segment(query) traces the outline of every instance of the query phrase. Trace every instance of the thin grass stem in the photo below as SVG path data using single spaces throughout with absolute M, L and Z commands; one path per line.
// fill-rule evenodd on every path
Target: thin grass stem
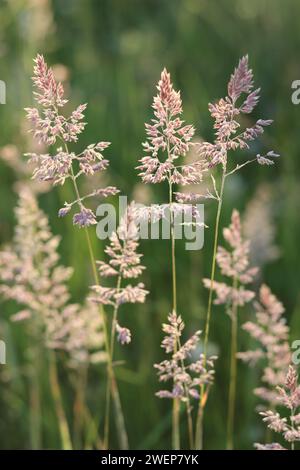
M 63 450 L 72 450 L 72 446 L 69 428 L 66 416 L 64 410 L 63 401 L 60 387 L 58 377 L 56 361 L 55 353 L 51 351 L 49 353 L 49 379 L 57 417 Z
M 116 381 L 113 369 L 112 358 L 111 359 L 109 340 L 107 325 L 107 319 L 102 305 L 100 305 L 99 311 L 103 321 L 103 328 L 105 344 L 105 348 L 108 359 L 108 364 L 107 368 L 108 374 L 108 387 L 111 391 L 111 394 L 114 401 L 115 410 L 118 414 L 115 418 L 120 443 L 122 450 L 127 450 L 129 446 L 128 444 L 128 440 L 123 413 Z M 95 259 L 88 229 L 85 226 L 85 232 L 89 253 L 95 283 L 100 286 L 100 282 Z M 109 445 L 109 432 L 110 410 L 110 394 L 108 394 L 105 410 L 104 431 L 104 445 L 107 449 Z M 71 176 L 77 198 L 80 199 L 80 195 L 77 183 L 74 174 L 72 166 L 71 168 Z M 68 148 L 66 148 L 67 152 Z
M 228 408 L 227 431 L 227 450 L 233 450 L 234 446 L 233 437 L 235 412 L 236 390 L 237 366 L 237 361 L 236 357 L 237 351 L 237 336 L 238 316 L 237 318 L 238 307 L 235 301 L 232 306 L 231 319 L 231 345 L 230 368 L 230 379 L 228 401 Z M 238 280 L 234 279 L 233 286 L 234 289 L 237 289 L 238 285 L 237 281 Z
M 74 439 L 73 437 L 74 447 L 80 449 L 82 446 L 82 444 L 85 440 L 84 433 L 85 435 L 85 407 L 86 409 L 85 400 L 85 394 L 87 382 L 88 374 L 88 364 L 82 364 L 79 368 L 78 373 L 76 379 L 75 400 L 74 407 Z
M 170 206 L 171 230 L 171 254 L 172 276 L 172 308 L 173 312 L 177 313 L 177 300 L 176 277 L 176 267 L 175 244 L 174 221 L 174 215 Z M 173 450 L 180 450 L 180 402 L 178 398 L 173 398 L 172 424 L 172 446 Z M 169 182 L 169 204 L 172 205 L 173 197 L 172 184 L 173 183 Z M 177 350 L 177 341 L 174 346 L 174 354 Z
M 226 165 L 224 165 L 223 168 L 221 183 L 221 187 L 219 193 L 218 204 L 216 216 L 213 251 L 212 263 L 211 267 L 210 286 L 205 328 L 204 345 L 203 353 L 204 355 L 204 366 L 205 366 L 207 355 L 208 340 L 209 336 L 211 315 L 212 306 L 213 290 L 213 286 L 215 277 L 216 261 L 217 247 L 218 245 L 219 229 L 223 200 L 226 176 Z M 205 386 L 202 384 L 200 392 L 200 399 L 198 409 L 196 427 L 195 445 L 197 449 L 201 450 L 203 446 L 203 423 L 204 411 L 203 409 L 206 402 L 205 393 Z

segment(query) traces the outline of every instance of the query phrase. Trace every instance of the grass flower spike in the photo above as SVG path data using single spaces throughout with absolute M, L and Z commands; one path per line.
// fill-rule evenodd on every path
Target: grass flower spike
M 238 358 L 253 366 L 260 362 L 264 365 L 262 377 L 262 385 L 254 390 L 255 395 L 264 401 L 272 408 L 276 407 L 277 401 L 277 394 L 275 388 L 283 383 L 291 360 L 291 353 L 288 341 L 289 335 L 289 328 L 283 315 L 285 310 L 281 302 L 275 296 L 267 285 L 263 284 L 260 289 L 259 296 L 259 301 L 254 302 L 255 312 L 255 320 L 246 322 L 243 327 L 258 344 L 257 348 L 253 350 L 238 353 Z
M 32 377 L 32 393 L 39 397 L 40 379 L 39 375 L 41 372 L 38 358 L 41 354 L 40 345 L 40 338 L 49 351 L 49 378 L 63 446 L 66 450 L 72 447 L 68 423 L 66 417 L 57 373 L 56 356 L 53 351 L 65 351 L 67 355 L 67 366 L 75 370 L 82 367 L 87 367 L 89 363 L 106 362 L 107 357 L 104 351 L 104 344 L 103 323 L 98 311 L 91 303 L 87 302 L 84 306 L 70 303 L 70 296 L 67 284 L 72 274 L 73 270 L 60 265 L 58 252 L 59 238 L 51 233 L 47 217 L 39 208 L 35 197 L 29 189 L 24 187 L 20 192 L 18 205 L 16 211 L 17 224 L 12 245 L 0 252 L 0 292 L 5 299 L 15 301 L 22 309 L 10 318 L 15 322 L 22 322 L 30 338 L 30 345 L 36 353 L 36 366 L 33 370 L 37 377 Z M 32 338 L 33 331 L 38 336 Z M 34 416 L 36 422 L 38 417 Z
M 231 286 L 224 282 L 213 281 L 213 290 L 216 295 L 214 302 L 217 305 L 224 304 L 230 307 L 228 311 L 229 315 L 232 315 L 231 305 L 235 304 L 238 306 L 242 306 L 251 301 L 256 294 L 252 291 L 244 287 L 253 281 L 258 271 L 257 267 L 249 267 L 249 257 L 250 242 L 243 240 L 240 216 L 237 210 L 233 210 L 231 220 L 231 225 L 223 230 L 223 235 L 231 250 L 229 251 L 221 246 L 217 248 L 216 262 L 220 269 L 222 275 L 231 279 Z M 203 281 L 206 288 L 210 289 L 210 279 L 204 279 Z
M 66 105 L 67 101 L 64 97 L 64 90 L 61 83 L 56 82 L 52 68 L 48 67 L 42 55 L 38 55 L 35 60 L 33 82 L 35 89 L 34 96 L 41 110 L 34 108 L 26 108 L 28 118 L 34 137 L 41 143 L 54 147 L 55 144 L 60 143 L 53 154 L 39 154 L 35 153 L 27 154 L 31 162 L 35 162 L 36 166 L 32 177 L 44 181 L 50 181 L 53 185 L 62 184 L 69 179 L 73 186 L 75 197 L 73 201 L 65 203 L 58 213 L 59 217 L 65 217 L 75 206 L 78 210 L 73 217 L 73 224 L 81 228 L 85 228 L 85 232 L 95 284 L 99 284 L 99 277 L 97 272 L 95 259 L 88 229 L 89 226 L 96 224 L 96 217 L 94 211 L 85 205 L 87 199 L 110 196 L 119 192 L 115 187 L 97 188 L 83 196 L 80 195 L 79 180 L 81 176 L 89 177 L 107 168 L 108 162 L 103 156 L 102 152 L 109 146 L 108 142 L 100 142 L 90 145 L 78 154 L 69 150 L 68 144 L 78 142 L 78 136 L 83 132 L 85 125 L 83 120 L 86 104 L 79 105 L 68 118 L 61 114 L 60 110 Z M 115 405 L 118 411 L 117 424 L 119 439 L 123 448 L 128 448 L 128 443 L 120 401 L 109 351 L 109 336 L 106 327 L 106 316 L 101 304 L 100 313 L 104 329 L 105 347 L 107 356 L 108 380 Z M 109 407 L 106 407 L 105 428 L 108 429 L 109 413 Z M 105 435 L 105 446 L 109 445 Z
M 190 148 L 195 129 L 192 125 L 186 125 L 180 117 L 183 111 L 180 92 L 174 90 L 169 73 L 164 68 L 157 86 L 158 92 L 153 101 L 154 117 L 150 124 L 145 124 L 147 139 L 143 145 L 146 156 L 140 159 L 139 173 L 144 183 L 159 183 L 166 182 L 169 190 L 169 202 L 156 210 L 155 217 L 162 218 L 167 207 L 170 216 L 171 226 L 171 244 L 172 284 L 172 313 L 176 316 L 177 308 L 176 266 L 175 249 L 175 221 L 176 213 L 188 210 L 193 218 L 195 214 L 195 209 L 192 205 L 188 206 L 174 202 L 174 185 L 186 185 L 200 182 L 205 168 L 202 161 L 191 164 L 184 164 L 183 160 Z M 173 404 L 172 435 L 172 443 L 173 449 L 180 449 L 179 409 L 180 404 L 178 398 L 174 397 Z M 175 350 L 178 342 L 175 342 Z
M 268 428 L 277 433 L 282 434 L 283 438 L 288 445 L 289 443 L 292 451 L 295 447 L 295 443 L 300 441 L 300 387 L 298 384 L 298 376 L 294 367 L 290 365 L 283 386 L 277 387 L 277 395 L 278 403 L 286 409 L 288 410 L 289 418 L 284 417 L 279 413 L 271 410 L 259 413 L 263 416 L 263 421 L 267 424 Z M 255 444 L 255 447 L 259 450 L 288 450 L 278 443 L 273 443 L 271 444 Z
M 203 384 L 209 386 L 213 383 L 214 377 L 214 366 L 215 356 L 210 357 L 205 364 L 203 354 L 200 354 L 196 360 L 192 360 L 199 345 L 201 331 L 198 331 L 193 335 L 183 344 L 181 338 L 185 326 L 180 315 L 178 317 L 174 312 L 168 315 L 168 323 L 163 324 L 163 330 L 166 335 L 162 342 L 161 346 L 171 358 L 153 366 L 157 369 L 160 382 L 166 382 L 172 379 L 173 385 L 172 390 L 161 390 L 155 394 L 161 398 L 176 398 L 186 403 L 190 446 L 193 450 L 194 440 L 194 430 L 193 428 L 191 399 L 200 399 L 200 389 Z
M 194 135 L 196 129 L 191 125 L 186 125 L 180 117 L 183 111 L 181 97 L 179 91 L 175 91 L 171 82 L 170 75 L 165 68 L 161 74 L 161 78 L 157 86 L 158 93 L 154 98 L 153 104 L 154 118 L 150 124 L 145 124 L 147 136 L 147 141 L 143 144 L 144 150 L 147 155 L 140 160 L 139 170 L 141 170 L 140 175 L 145 183 L 160 183 L 167 180 L 171 184 L 176 184 L 185 185 L 199 182 L 202 178 L 202 171 L 203 162 L 197 162 L 192 165 L 179 164 L 178 159 L 185 156 L 189 150 L 191 145 L 191 140 Z
M 48 67 L 42 55 L 38 55 L 35 62 L 33 81 L 36 90 L 34 96 L 41 110 L 37 108 L 26 108 L 28 119 L 32 128 L 33 135 L 40 143 L 52 146 L 59 144 L 54 154 L 43 154 L 31 153 L 27 154 L 31 162 L 35 163 L 36 167 L 33 173 L 33 178 L 43 181 L 48 181 L 55 185 L 63 185 L 67 179 L 72 179 L 75 189 L 76 197 L 74 201 L 65 203 L 64 207 L 59 210 L 59 217 L 65 217 L 75 205 L 80 210 L 73 216 L 73 224 L 82 227 L 96 224 L 96 218 L 94 212 L 85 206 L 85 201 L 90 198 L 97 197 L 106 197 L 117 194 L 118 190 L 112 186 L 96 189 L 90 193 L 81 197 L 76 189 L 80 176 L 92 176 L 97 172 L 103 171 L 108 167 L 109 161 L 103 157 L 103 151 L 111 144 L 107 142 L 100 142 L 90 145 L 79 154 L 69 151 L 67 143 L 77 142 L 79 136 L 83 131 L 86 124 L 83 120 L 86 104 L 79 105 L 68 118 L 59 113 L 68 101 L 64 97 L 64 90 L 62 84 L 56 82 L 52 69 Z
M 112 306 L 112 316 L 109 355 L 111 362 L 113 361 L 116 335 L 121 345 L 125 345 L 131 342 L 131 333 L 129 329 L 119 324 L 119 310 L 120 306 L 126 303 L 143 303 L 148 293 L 143 283 L 139 283 L 134 286 L 130 284 L 124 285 L 124 281 L 138 278 L 142 273 L 144 269 L 140 262 L 141 255 L 137 253 L 138 243 L 138 233 L 136 221 L 137 216 L 137 212 L 134 201 L 128 207 L 120 222 L 117 231 L 113 232 L 110 238 L 110 244 L 106 247 L 105 251 L 109 258 L 108 262 L 98 261 L 99 274 L 103 278 L 112 278 L 116 280 L 114 287 L 103 287 L 98 284 L 91 287 L 93 294 L 90 299 L 97 304 Z M 110 384 L 108 383 L 106 396 L 107 406 L 109 406 L 110 396 Z M 109 438 L 109 424 L 107 421 L 105 432 L 107 441 Z M 115 384 L 115 378 L 111 377 L 112 384 Z M 122 421 L 119 424 L 121 428 L 125 427 Z M 117 418 L 122 420 L 122 416 L 117 414 Z
M 249 256 L 250 242 L 243 239 L 240 217 L 238 211 L 234 210 L 232 214 L 230 227 L 223 229 L 223 235 L 230 248 L 230 251 L 220 246 L 217 248 L 216 261 L 220 269 L 222 275 L 230 279 L 230 284 L 222 282 L 213 281 L 212 289 L 216 295 L 214 302 L 217 305 L 224 304 L 231 320 L 231 353 L 230 380 L 228 404 L 227 443 L 227 449 L 233 449 L 233 436 L 235 407 L 236 387 L 237 367 L 236 363 L 238 323 L 238 308 L 243 306 L 254 298 L 255 293 L 244 286 L 253 281 L 259 269 L 254 267 L 249 267 Z M 211 279 L 204 279 L 203 281 L 206 288 L 211 289 Z
M 244 167 L 254 162 L 261 164 L 268 163 L 259 155 L 244 162 L 232 165 L 229 155 L 231 151 L 244 150 L 251 151 L 250 144 L 264 133 L 265 127 L 271 124 L 272 120 L 259 119 L 250 127 L 242 129 L 239 120 L 240 116 L 250 114 L 256 106 L 259 100 L 260 88 L 254 90 L 253 73 L 248 64 L 248 55 L 240 60 L 229 80 L 226 98 L 221 98 L 218 102 L 209 104 L 209 110 L 214 121 L 215 139 L 214 143 L 202 142 L 197 145 L 197 150 L 200 158 L 205 160 L 211 169 L 221 167 L 221 180 L 219 188 L 213 175 L 211 175 L 213 183 L 214 193 L 208 193 L 208 197 L 217 200 L 217 208 L 214 235 L 212 262 L 211 266 L 209 294 L 204 335 L 204 356 L 206 356 L 208 343 L 214 290 L 217 286 L 215 282 L 215 275 L 220 222 L 226 183 L 229 177 Z M 202 448 L 201 438 L 202 434 L 203 411 L 199 405 L 198 432 L 196 443 L 197 447 Z M 225 298 L 229 295 L 230 289 L 220 290 L 223 286 L 218 286 L 220 295 Z M 279 156 L 272 150 L 265 159 L 272 161 Z
M 103 278 L 116 278 L 115 287 L 106 287 L 95 285 L 91 288 L 94 294 L 91 298 L 92 301 L 105 305 L 109 305 L 113 307 L 114 311 L 113 325 L 112 330 L 114 339 L 114 331 L 117 330 L 120 341 L 123 344 L 130 342 L 131 335 L 128 329 L 121 327 L 118 323 L 117 315 L 119 307 L 126 303 L 144 303 L 146 296 L 148 293 L 143 283 L 131 284 L 123 285 L 129 279 L 137 279 L 142 273 L 145 268 L 140 263 L 142 255 L 137 253 L 138 244 L 138 231 L 136 223 L 137 212 L 133 201 L 128 207 L 124 215 L 116 232 L 113 232 L 110 238 L 110 244 L 106 247 L 105 251 L 109 258 L 109 262 L 98 261 L 99 274 Z

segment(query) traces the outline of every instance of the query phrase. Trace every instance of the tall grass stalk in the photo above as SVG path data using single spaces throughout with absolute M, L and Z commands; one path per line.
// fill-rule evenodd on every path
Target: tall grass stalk
M 211 268 L 210 284 L 208 304 L 206 315 L 204 346 L 203 352 L 204 356 L 204 364 L 206 363 L 211 316 L 213 291 L 213 285 L 215 278 L 216 262 L 216 258 L 220 227 L 220 221 L 222 209 L 226 176 L 226 165 L 223 165 L 222 170 L 222 176 L 220 190 L 218 197 L 217 213 L 216 214 L 214 238 L 213 252 Z M 205 385 L 201 385 L 200 399 L 198 409 L 196 425 L 195 444 L 195 448 L 201 450 L 203 446 L 203 429 L 204 407 L 206 403 L 205 390 Z
M 106 445 L 109 440 L 109 421 L 110 399 L 110 390 L 113 382 L 111 377 L 107 382 L 106 397 L 106 418 L 104 438 L 104 444 Z M 111 326 L 110 352 L 109 352 L 111 363 L 113 363 L 114 346 L 115 336 L 115 327 L 117 316 L 117 312 L 118 308 L 115 306 L 113 314 L 113 318 Z M 119 433 L 120 437 L 120 441 L 122 444 L 122 446 L 128 449 L 128 442 L 124 423 L 124 419 L 121 420 Z M 121 278 L 119 275 L 117 283 L 117 290 L 119 290 L 121 282 Z M 120 434 L 120 430 L 123 432 Z M 124 432 L 122 431 L 124 427 Z
M 32 339 L 32 343 L 35 347 L 30 350 L 32 355 L 31 359 L 34 363 L 30 373 L 30 440 L 32 449 L 40 449 L 42 446 L 41 414 L 41 388 L 40 384 L 41 362 L 41 351 L 40 344 L 35 344 L 37 343 L 38 333 L 37 328 L 34 328 L 34 335 Z
M 200 171 L 202 164 L 198 163 L 178 165 L 178 158 L 185 157 L 190 148 L 190 143 L 195 131 L 193 125 L 186 125 L 182 118 L 182 103 L 180 91 L 175 91 L 172 84 L 170 74 L 164 68 L 157 86 L 157 95 L 154 97 L 152 107 L 154 111 L 154 117 L 149 124 L 145 124 L 147 139 L 142 145 L 147 155 L 139 160 L 140 164 L 137 168 L 142 171 L 138 174 L 142 177 L 143 182 L 155 184 L 164 182 L 168 182 L 169 192 L 169 205 L 171 228 L 171 259 L 172 281 L 172 319 L 177 318 L 176 260 L 175 251 L 175 231 L 174 222 L 175 217 L 173 203 L 173 195 L 178 201 L 178 194 L 173 193 L 173 185 L 185 186 L 198 183 L 203 180 Z M 175 392 L 173 396 L 172 427 L 172 446 L 174 450 L 180 449 L 180 401 Z M 178 344 L 176 339 L 174 343 L 174 354 L 176 354 Z M 161 154 L 166 155 L 166 159 L 161 160 Z
M 85 393 L 87 385 L 88 371 L 88 364 L 84 364 L 79 366 L 79 368 L 76 379 L 75 395 L 74 408 L 74 439 L 73 437 L 74 447 L 81 449 L 82 444 L 85 440 L 85 433 L 86 427 L 85 423 L 86 405 Z
M 249 149 L 252 142 L 264 133 L 264 128 L 271 124 L 272 120 L 259 119 L 251 126 L 240 132 L 241 125 L 238 121 L 238 116 L 242 114 L 249 115 L 254 109 L 259 101 L 260 88 L 254 89 L 253 73 L 248 64 L 248 55 L 242 57 L 231 75 L 227 88 L 227 96 L 214 103 L 209 103 L 209 110 L 214 120 L 214 126 L 216 138 L 214 143 L 203 142 L 198 145 L 198 151 L 199 155 L 209 159 L 211 167 L 221 164 L 223 169 L 220 193 L 218 194 L 215 187 L 215 194 L 214 198 L 218 200 L 218 204 L 215 227 L 214 242 L 211 272 L 208 304 L 206 318 L 204 345 L 204 358 L 206 363 L 212 305 L 212 295 L 215 273 L 216 259 L 221 211 L 222 207 L 225 182 L 226 177 L 234 173 L 244 166 L 256 161 L 261 165 L 265 165 L 269 166 L 274 164 L 273 158 L 280 156 L 273 151 L 268 152 L 264 156 L 257 154 L 255 159 L 250 160 L 242 164 L 237 164 L 234 169 L 226 174 L 226 169 L 228 158 L 228 152 L 240 149 Z M 205 396 L 205 386 L 203 385 L 201 390 L 196 429 L 196 448 L 202 448 L 203 408 L 208 395 Z
M 60 114 L 60 110 L 68 103 L 64 96 L 64 89 L 62 84 L 55 79 L 53 69 L 49 68 L 42 55 L 38 54 L 34 61 L 34 74 L 32 78 L 34 86 L 34 97 L 42 111 L 42 115 L 47 117 L 47 123 L 45 127 L 45 120 L 41 118 L 40 110 L 36 108 L 26 108 L 28 118 L 35 138 L 48 146 L 55 144 L 57 140 L 61 141 L 65 152 L 62 151 L 62 147 L 58 148 L 56 156 L 48 155 L 26 154 L 37 163 L 33 176 L 41 181 L 50 180 L 53 185 L 63 184 L 67 178 L 71 178 L 77 199 L 70 203 L 65 203 L 64 207 L 60 209 L 58 215 L 62 217 L 66 216 L 75 205 L 80 211 L 73 216 L 73 225 L 84 227 L 95 283 L 99 285 L 98 275 L 93 251 L 87 227 L 96 224 L 96 216 L 92 210 L 84 206 L 83 201 L 88 198 L 97 196 L 107 197 L 120 192 L 114 187 L 108 187 L 93 191 L 82 198 L 79 193 L 77 182 L 77 178 L 82 175 L 93 174 L 98 171 L 102 171 L 106 169 L 108 162 L 103 158 L 102 151 L 111 144 L 107 142 L 99 142 L 90 146 L 78 155 L 69 151 L 67 142 L 77 142 L 79 134 L 83 132 L 86 123 L 82 122 L 87 104 L 81 104 L 74 110 L 68 118 Z M 127 449 L 128 445 L 124 421 L 110 354 L 109 341 L 105 311 L 100 307 L 107 358 L 108 381 L 118 414 L 116 418 L 117 428 L 122 447 Z M 108 438 L 110 402 L 107 403 L 105 414 L 105 442 L 108 446 Z M 74 161 L 78 172 L 74 169 Z
M 72 450 L 72 445 L 70 433 L 67 419 L 65 413 L 63 404 L 63 400 L 58 378 L 57 367 L 55 353 L 49 350 L 49 379 L 56 413 L 63 450 Z
M 194 448 L 193 423 L 192 414 L 192 410 L 189 393 L 188 387 L 184 383 L 184 387 L 186 399 L 186 408 L 187 416 L 188 432 L 189 446 L 191 450 Z M 178 349 L 182 348 L 181 347 L 181 343 L 179 338 L 178 340 Z M 184 362 L 182 358 L 181 360 L 181 366 L 183 370 L 184 368 Z
M 169 180 L 169 202 L 170 206 L 171 228 L 171 254 L 172 276 L 172 308 L 173 312 L 177 313 L 177 297 L 176 274 L 175 238 L 174 227 L 174 215 L 171 209 L 171 205 L 173 201 L 173 195 L 172 184 Z M 180 400 L 177 398 L 173 398 L 172 426 L 172 444 L 173 450 L 180 450 Z M 174 349 L 176 353 L 177 347 L 177 341 Z M 169 147 L 168 149 L 168 158 L 169 156 Z
M 110 349 L 106 315 L 101 304 L 99 309 L 102 319 L 106 353 L 108 362 L 107 369 L 107 385 L 107 389 L 110 390 L 112 398 L 114 402 L 116 417 L 115 415 L 115 420 L 120 443 L 122 450 L 127 450 L 129 446 L 128 444 L 128 440 L 123 413 L 117 383 L 115 377 Z M 84 227 L 85 233 L 90 259 L 95 284 L 100 286 L 100 281 L 97 269 L 95 256 L 93 250 L 88 228 Z M 110 393 L 107 393 L 106 398 L 105 416 L 104 425 L 104 447 L 109 448 L 109 432 L 110 410 Z M 71 168 L 71 177 L 76 195 L 79 200 L 81 199 L 78 187 L 72 166 Z M 69 152 L 67 144 L 65 144 L 66 151 Z
M 232 310 L 230 315 L 231 319 L 231 344 L 230 367 L 230 380 L 228 400 L 228 408 L 227 431 L 227 450 L 233 450 L 234 446 L 233 440 L 234 422 L 235 412 L 236 390 L 237 366 L 237 360 L 236 356 L 237 352 L 237 334 L 238 320 L 237 316 L 238 312 L 238 307 L 236 302 L 233 302 L 232 306 Z M 234 290 L 238 288 L 238 284 L 237 279 L 234 279 L 233 286 Z

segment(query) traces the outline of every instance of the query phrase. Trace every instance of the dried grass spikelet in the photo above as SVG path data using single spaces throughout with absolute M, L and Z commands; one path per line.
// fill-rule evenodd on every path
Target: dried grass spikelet
M 289 335 L 289 328 L 283 315 L 285 310 L 281 302 L 275 296 L 267 285 L 263 284 L 260 289 L 259 296 L 259 301 L 254 302 L 255 314 L 255 320 L 246 322 L 242 328 L 249 333 L 251 337 L 258 342 L 258 349 L 238 353 L 238 357 L 253 366 L 263 359 L 264 367 L 262 377 L 262 386 L 254 390 L 254 393 L 260 398 L 268 403 L 271 408 L 278 405 L 276 387 L 284 383 L 285 378 L 291 359 L 291 353 L 288 341 Z
M 212 385 L 214 377 L 214 362 L 217 356 L 212 356 L 204 362 L 203 354 L 199 354 L 198 359 L 192 360 L 196 350 L 199 345 L 201 331 L 195 332 L 187 341 L 182 344 L 181 339 L 185 326 L 180 315 L 174 312 L 168 315 L 168 323 L 163 324 L 163 330 L 166 335 L 163 340 L 161 346 L 171 358 L 154 365 L 158 372 L 159 382 L 173 381 L 173 387 L 171 391 L 167 390 L 161 390 L 155 394 L 161 398 L 179 398 L 185 402 L 190 398 L 200 399 L 200 388 L 203 384 Z
M 231 225 L 223 230 L 223 236 L 229 247 L 229 250 L 219 246 L 217 251 L 216 260 L 222 275 L 232 280 L 231 283 L 213 281 L 213 284 L 210 279 L 203 279 L 204 286 L 210 290 L 212 284 L 212 288 L 216 295 L 214 303 L 218 305 L 222 304 L 229 305 L 234 304 L 242 306 L 251 301 L 256 296 L 254 292 L 244 287 L 249 283 L 253 282 L 254 278 L 258 271 L 257 267 L 249 267 L 249 241 L 243 239 L 242 230 L 239 212 L 237 210 L 233 210 L 231 218 Z M 232 283 L 235 279 L 236 284 Z
M 146 156 L 140 159 L 140 164 L 138 167 L 143 182 L 148 183 L 158 183 L 169 180 L 173 183 L 180 184 L 189 184 L 198 182 L 202 175 L 200 170 L 202 163 L 197 162 L 192 165 L 179 165 L 177 161 L 180 157 L 184 157 L 187 153 L 191 146 L 191 140 L 194 134 L 195 130 L 192 125 L 186 125 L 180 117 L 183 111 L 181 97 L 179 91 L 175 91 L 172 84 L 170 75 L 165 68 L 161 74 L 157 87 L 158 92 L 153 101 L 154 119 L 152 119 L 151 124 L 146 124 L 147 139 L 143 145 Z M 165 158 L 162 157 L 166 154 Z
M 289 417 L 284 417 L 282 413 L 276 412 L 273 410 L 262 411 L 259 415 L 263 416 L 263 420 L 267 425 L 269 429 L 277 433 L 281 434 L 286 443 L 291 445 L 291 449 L 294 450 L 295 443 L 300 441 L 300 385 L 298 385 L 298 377 L 296 369 L 293 366 L 289 365 L 285 378 L 281 385 L 277 387 L 277 403 L 289 411 Z M 261 450 L 288 450 L 277 443 L 270 444 L 255 444 L 256 449 Z
M 128 328 L 122 327 L 118 324 L 117 313 L 120 306 L 126 303 L 144 303 L 146 296 L 148 292 L 145 288 L 144 284 L 140 282 L 134 285 L 130 283 L 125 284 L 128 280 L 139 278 L 145 268 L 140 262 L 142 255 L 137 252 L 138 247 L 137 210 L 135 203 L 133 201 L 128 207 L 120 222 L 118 229 L 110 236 L 109 243 L 105 250 L 105 252 L 109 258 L 107 262 L 101 261 L 97 261 L 100 277 L 105 278 L 115 278 L 115 284 L 112 288 L 98 285 L 91 286 L 93 293 L 90 298 L 93 302 L 104 305 L 110 305 L 114 311 L 113 328 L 117 330 L 118 338 L 122 345 L 131 342 L 131 333 Z

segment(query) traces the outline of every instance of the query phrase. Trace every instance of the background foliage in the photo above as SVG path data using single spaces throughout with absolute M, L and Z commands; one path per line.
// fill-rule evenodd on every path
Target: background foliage
M 296 0 L 157 0 L 0 0 L 0 41 L 1 79 L 7 83 L 7 104 L 0 106 L 0 147 L 20 155 L 33 147 L 27 135 L 23 108 L 32 104 L 31 90 L 32 58 L 39 52 L 44 54 L 49 64 L 56 65 L 69 90 L 72 106 L 88 101 L 87 119 L 88 125 L 81 142 L 82 146 L 98 140 L 111 140 L 109 180 L 127 195 L 143 201 L 162 201 L 166 197 L 162 189 L 142 186 L 134 168 L 142 152 L 141 143 L 144 139 L 144 122 L 149 120 L 151 101 L 161 69 L 165 66 L 170 70 L 176 88 L 182 90 L 185 118 L 196 125 L 198 135 L 206 139 L 212 139 L 212 123 L 207 108 L 207 103 L 224 95 L 229 76 L 241 56 L 248 52 L 257 85 L 262 86 L 262 98 L 257 110 L 257 117 L 273 118 L 275 122 L 267 131 L 264 144 L 281 154 L 282 158 L 274 168 L 251 166 L 233 177 L 227 192 L 222 223 L 228 225 L 232 206 L 243 212 L 258 187 L 267 182 L 270 187 L 279 257 L 263 268 L 263 278 L 285 304 L 293 338 L 300 338 L 299 255 L 298 242 L 300 233 L 299 210 L 299 138 L 298 127 L 300 108 L 291 103 L 291 82 L 300 78 L 299 50 L 300 46 L 299 22 L 300 3 Z M 170 403 L 153 397 L 158 387 L 152 364 L 160 359 L 161 323 L 169 312 L 171 287 L 169 245 L 166 241 L 144 241 L 142 247 L 146 267 L 145 282 L 151 292 L 147 304 L 126 311 L 128 322 L 134 333 L 134 343 L 122 351 L 127 363 L 118 369 L 122 399 L 132 448 L 167 448 L 170 444 Z M 26 390 L 25 356 L 29 354 L 21 325 L 11 325 L 8 315 L 15 310 L 15 305 L 1 304 L 0 333 L 8 345 L 8 365 L 0 368 L 0 448 L 27 448 L 31 446 L 30 427 L 28 419 L 29 401 Z M 205 233 L 205 246 L 201 252 L 186 252 L 182 243 L 178 251 L 179 312 L 183 315 L 190 332 L 203 327 L 207 295 L 200 280 L 209 273 L 213 231 L 210 227 Z M 205 448 L 220 448 L 225 446 L 226 414 L 229 350 L 228 345 L 230 322 L 221 307 L 213 310 L 211 346 L 222 358 L 217 369 L 216 384 L 210 397 L 206 414 Z M 83 234 L 72 227 L 68 220 L 58 220 L 56 215 L 71 188 L 65 187 L 40 196 L 40 205 L 49 216 L 53 232 L 62 235 L 60 250 L 64 264 L 76 267 L 71 287 L 74 300 L 80 300 L 87 291 L 90 276 Z M 251 391 L 257 383 L 256 373 L 239 364 L 236 440 L 239 448 L 251 448 L 253 442 L 263 438 L 264 429 L 255 411 L 255 400 Z M 13 234 L 16 173 L 0 160 L 0 243 L 8 242 Z M 43 446 L 56 448 L 59 444 L 55 420 L 51 408 L 46 376 L 41 378 L 43 389 Z M 104 394 L 103 370 L 95 368 L 91 371 L 88 395 L 91 408 L 99 410 Z M 71 403 L 71 391 L 66 373 L 62 367 L 61 378 L 64 384 L 65 402 Z M 216 206 L 211 201 L 205 208 L 206 224 L 213 224 Z M 241 333 L 238 348 L 245 349 L 249 339 Z M 94 246 L 100 259 L 103 245 L 94 237 Z M 243 311 L 241 321 L 251 316 L 251 311 Z M 255 230 L 259 233 L 262 221 L 258 219 Z

